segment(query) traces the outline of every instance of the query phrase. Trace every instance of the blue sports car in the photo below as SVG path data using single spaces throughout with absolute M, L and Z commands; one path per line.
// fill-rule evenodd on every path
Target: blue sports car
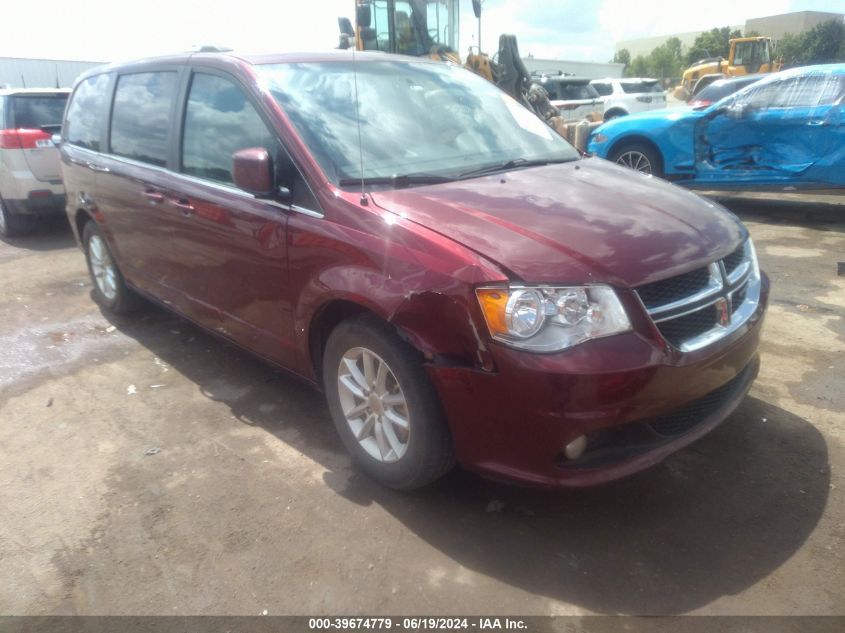
M 663 177 L 698 191 L 719 195 L 742 194 L 775 195 L 781 199 L 812 194 L 820 201 L 843 202 L 845 193 L 845 63 L 798 68 L 773 74 L 708 107 L 700 108 L 674 108 L 617 118 L 597 128 L 591 136 L 588 148 L 590 153 L 643 172 Z

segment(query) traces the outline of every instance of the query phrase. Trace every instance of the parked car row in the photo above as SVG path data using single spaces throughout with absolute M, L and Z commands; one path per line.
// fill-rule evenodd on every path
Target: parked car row
M 746 230 L 734 215 L 668 183 L 644 177 L 600 159 L 584 157 L 516 101 L 462 67 L 377 53 L 335 54 L 243 56 L 219 53 L 182 55 L 102 67 L 80 77 L 66 110 L 60 146 L 68 217 L 87 260 L 97 302 L 107 311 L 126 312 L 145 296 L 324 390 L 337 431 L 356 463 L 378 481 L 401 490 L 421 486 L 444 474 L 456 462 L 489 476 L 545 486 L 586 486 L 623 477 L 656 463 L 719 425 L 741 401 L 758 372 L 758 344 L 769 288 Z
M 548 94 L 550 102 L 561 111 L 561 115 L 567 120 L 607 120 L 633 113 L 646 111 L 666 107 L 666 95 L 658 79 L 624 78 L 590 79 L 560 72 L 556 74 L 537 74 L 533 76 L 533 82 L 543 87 Z
M 606 123 L 593 131 L 588 148 L 589 152 L 644 173 L 660 176 L 696 190 L 724 195 L 736 194 L 785 197 L 813 196 L 814 200 L 843 203 L 845 196 L 845 63 L 793 69 L 757 78 L 743 78 L 717 81 L 703 91 L 694 107 L 669 109 L 634 115 Z M 736 88 L 741 88 L 713 103 L 707 102 Z

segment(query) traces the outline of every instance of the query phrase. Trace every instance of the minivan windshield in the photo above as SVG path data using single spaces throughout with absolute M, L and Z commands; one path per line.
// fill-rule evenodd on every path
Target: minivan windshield
M 354 66 L 351 60 L 338 62 L 281 63 L 258 66 L 273 96 L 284 111 L 328 177 L 336 183 L 360 177 L 362 162 L 364 179 L 374 180 L 413 176 L 434 176 L 456 178 L 500 164 L 502 169 L 548 162 L 560 162 L 579 159 L 579 153 L 535 115 L 487 81 L 462 68 L 441 62 L 367 61 L 356 63 L 358 110 L 356 118 Z M 360 151 L 358 121 L 360 125 Z

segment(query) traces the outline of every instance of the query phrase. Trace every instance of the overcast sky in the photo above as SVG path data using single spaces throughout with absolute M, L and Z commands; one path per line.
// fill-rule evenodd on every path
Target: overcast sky
M 337 15 L 352 17 L 355 0 L 231 0 L 214 2 L 209 0 L 39 0 L 35 2 L 3 2 L 2 21 L 5 26 L 0 41 L 0 56 L 30 57 L 110 61 L 184 50 L 207 43 L 229 46 L 243 52 L 270 52 L 334 48 L 337 43 Z M 702 3 L 680 0 L 485 0 L 482 39 L 485 51 L 492 53 L 501 32 L 516 33 L 522 54 L 576 60 L 608 61 L 613 55 L 614 43 L 621 39 L 668 34 L 742 23 L 748 18 L 800 10 L 845 11 L 845 0 L 706 0 Z M 472 13 L 470 0 L 461 0 L 461 54 L 475 41 L 477 24 Z

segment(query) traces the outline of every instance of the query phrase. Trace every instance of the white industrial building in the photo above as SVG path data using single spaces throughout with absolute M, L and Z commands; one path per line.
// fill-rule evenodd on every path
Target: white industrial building
M 72 87 L 75 80 L 80 74 L 91 68 L 99 65 L 104 62 L 60 60 L 8 57 L 0 57 L 0 88 L 63 88 Z
M 550 74 L 556 74 L 560 72 L 593 79 L 613 77 L 623 77 L 625 64 L 548 59 L 542 59 L 529 56 L 522 59 L 529 72 L 538 72 Z
M 744 33 L 756 32 L 760 35 L 772 37 L 776 42 L 788 33 L 796 35 L 806 32 L 821 23 L 830 20 L 843 20 L 843 14 L 826 12 L 810 11 L 800 11 L 783 14 L 747 19 L 744 25 L 730 25 L 731 30 L 738 30 Z M 684 52 L 693 45 L 694 41 L 703 31 L 677 33 L 651 37 L 623 40 L 616 43 L 616 51 L 627 49 L 633 58 L 640 55 L 646 55 L 672 37 L 677 37 L 681 42 Z M 720 28 L 725 25 L 714 25 Z

